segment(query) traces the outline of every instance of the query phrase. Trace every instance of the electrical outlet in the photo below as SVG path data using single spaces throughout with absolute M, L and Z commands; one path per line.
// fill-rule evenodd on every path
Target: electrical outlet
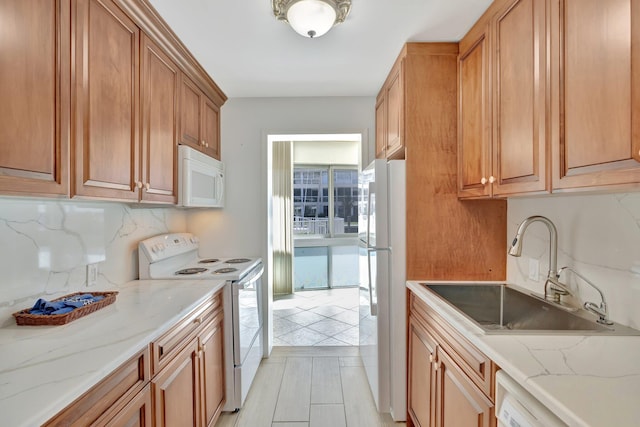
M 533 281 L 538 281 L 539 279 L 539 261 L 538 259 L 530 258 L 529 261 L 529 269 L 528 278 Z
M 87 267 L 87 278 L 86 283 L 87 287 L 93 286 L 97 284 L 98 276 L 98 265 L 99 264 L 96 263 L 92 264 L 88 264 Z

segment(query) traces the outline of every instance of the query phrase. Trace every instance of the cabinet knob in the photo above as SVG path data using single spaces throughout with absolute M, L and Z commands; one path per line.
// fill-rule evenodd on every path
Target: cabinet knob
M 140 189 L 141 187 L 142 189 L 143 185 L 141 181 L 136 181 L 135 186 L 136 184 L 136 187 Z
M 488 180 L 484 177 L 482 177 L 480 181 L 482 185 L 486 185 L 487 181 Z
M 433 354 L 430 354 L 429 357 L 429 362 L 432 363 L 434 362 L 434 358 Z
M 150 187 L 150 183 L 145 183 L 144 186 L 145 190 L 148 191 L 149 191 Z
M 196 324 L 200 324 L 202 322 L 202 318 L 201 317 L 197 317 L 199 318 L 194 319 L 193 323 Z
M 489 179 L 489 183 L 494 183 L 496 180 L 494 176 L 490 176 Z
M 438 371 L 440 367 L 440 363 L 438 362 L 436 362 L 436 364 L 435 362 L 433 366 L 434 370 L 434 371 Z
M 205 146 L 205 142 L 203 139 L 201 142 L 202 147 L 203 146 Z

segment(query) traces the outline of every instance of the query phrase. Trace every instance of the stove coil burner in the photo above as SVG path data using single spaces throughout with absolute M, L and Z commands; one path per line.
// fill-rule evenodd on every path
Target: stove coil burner
M 244 263 L 251 261 L 247 258 L 233 258 L 235 259 L 230 259 L 224 262 L 231 264 Z
M 207 264 L 219 262 L 221 260 L 213 258 L 208 258 L 210 259 L 203 259 L 199 261 L 199 264 Z
M 213 272 L 215 274 L 220 274 L 231 273 L 237 271 L 237 269 L 235 268 L 220 268 L 222 269 L 218 269 Z
M 174 273 L 176 275 L 191 275 L 205 272 L 208 270 L 205 268 L 188 268 L 180 270 L 179 270 Z

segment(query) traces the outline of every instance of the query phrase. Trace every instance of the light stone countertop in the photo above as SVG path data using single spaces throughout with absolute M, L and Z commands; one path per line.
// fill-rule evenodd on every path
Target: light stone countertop
M 31 427 L 40 425 L 66 407 L 90 388 L 172 326 L 194 308 L 225 285 L 224 281 L 206 280 L 158 280 L 132 281 L 118 288 L 118 293 L 115 303 L 63 326 L 17 326 L 12 319 L 1 318 L 0 337 L 0 412 L 2 419 L 0 424 L 15 427 Z M 96 292 L 108 290 L 89 289 Z
M 476 331 L 476 326 L 450 306 L 419 285 L 428 281 L 408 281 L 407 287 L 443 317 L 472 343 L 543 404 L 570 426 L 609 427 L 635 427 L 640 425 L 640 336 L 582 336 L 560 335 L 485 335 Z

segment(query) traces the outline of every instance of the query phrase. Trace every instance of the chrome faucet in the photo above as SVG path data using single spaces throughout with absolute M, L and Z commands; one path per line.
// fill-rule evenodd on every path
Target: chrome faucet
M 557 230 L 554 224 L 547 218 L 543 216 L 532 216 L 527 218 L 520 224 L 515 237 L 511 244 L 508 254 L 515 257 L 520 257 L 522 252 L 523 237 L 526 230 L 531 223 L 536 222 L 541 222 L 546 225 L 550 233 L 549 250 L 549 269 L 544 288 L 544 298 L 560 303 L 560 296 L 571 295 L 570 290 L 558 280 L 557 263 Z
M 608 315 L 607 304 L 603 292 L 593 283 L 585 277 L 572 268 L 570 267 L 562 267 L 558 272 L 557 277 L 559 278 L 561 273 L 566 270 L 570 271 L 585 282 L 595 289 L 599 293 L 601 300 L 601 302 L 599 306 L 592 302 L 588 301 L 584 303 L 584 308 L 589 311 L 599 316 L 597 322 L 606 325 L 611 325 L 614 323 L 608 319 Z

